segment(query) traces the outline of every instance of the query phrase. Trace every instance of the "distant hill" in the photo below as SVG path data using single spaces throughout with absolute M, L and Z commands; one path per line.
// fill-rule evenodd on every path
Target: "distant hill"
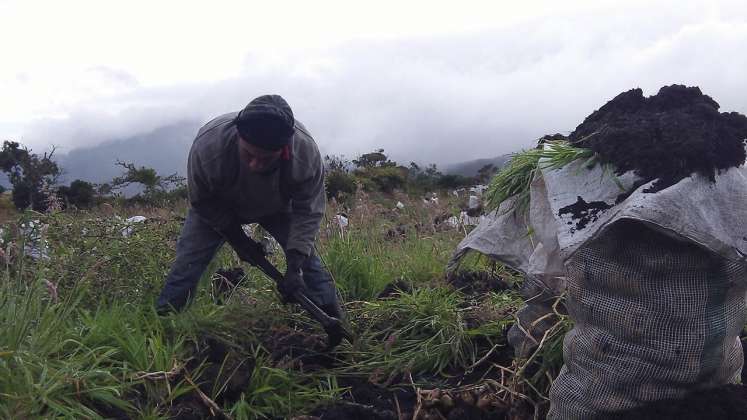
M 500 168 L 507 163 L 511 156 L 509 154 L 496 157 L 473 160 L 459 163 L 444 165 L 442 172 L 449 174 L 453 174 L 471 177 L 477 175 L 479 169 L 488 164 L 492 164 L 499 168 Z
M 76 179 L 97 183 L 109 182 L 124 171 L 114 163 L 118 160 L 133 163 L 137 166 L 144 166 L 156 169 L 159 174 L 166 175 L 177 173 L 183 176 L 186 175 L 186 161 L 190 147 L 201 124 L 196 121 L 184 121 L 160 127 L 150 132 L 110 141 L 88 148 L 75 149 L 64 155 L 56 155 L 57 161 L 65 173 L 59 182 L 66 184 Z M 511 158 L 509 154 L 495 157 L 438 166 L 442 173 L 475 176 L 480 168 L 491 163 L 500 168 Z
M 156 169 L 159 174 L 166 175 L 177 173 L 183 176 L 186 174 L 186 161 L 190 147 L 201 124 L 194 121 L 186 121 L 161 127 L 151 132 L 130 137 L 106 142 L 90 148 L 75 149 L 64 155 L 57 155 L 57 161 L 64 171 L 61 182 L 68 183 L 76 179 L 80 179 L 90 182 L 99 183 L 111 181 L 114 177 L 122 174 L 123 169 L 114 163 L 118 160 L 133 163 L 137 166 L 144 166 Z

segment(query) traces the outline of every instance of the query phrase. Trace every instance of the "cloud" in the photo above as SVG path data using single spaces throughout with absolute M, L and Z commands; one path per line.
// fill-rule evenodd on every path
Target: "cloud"
M 102 82 L 121 87 L 107 95 L 77 103 L 64 118 L 37 120 L 28 125 L 22 140 L 37 147 L 53 143 L 65 150 L 150 131 L 158 127 L 186 119 L 205 121 L 216 115 L 240 109 L 254 96 L 270 92 L 282 94 L 291 103 L 298 118 L 308 126 L 324 153 L 352 156 L 382 147 L 396 159 L 443 163 L 494 156 L 526 147 L 544 133 L 569 133 L 589 114 L 621 91 L 640 86 L 650 95 L 666 84 L 679 83 L 699 86 L 722 105 L 722 109 L 747 113 L 747 81 L 741 73 L 747 66 L 747 55 L 741 53 L 747 43 L 747 20 L 744 12 L 709 14 L 677 2 L 653 9 L 642 2 L 620 14 L 610 10 L 601 16 L 595 11 L 550 19 L 530 19 L 504 27 L 459 35 L 417 37 L 395 40 L 356 40 L 334 48 L 298 50 L 247 55 L 240 75 L 212 83 L 184 83 L 168 86 L 140 86 L 135 78 L 112 68 L 98 69 Z

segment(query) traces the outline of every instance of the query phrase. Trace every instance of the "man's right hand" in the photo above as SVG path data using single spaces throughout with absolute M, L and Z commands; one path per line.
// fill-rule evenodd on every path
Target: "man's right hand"
M 289 250 L 286 254 L 286 261 L 287 269 L 283 279 L 278 284 L 278 289 L 285 303 L 290 303 L 294 302 L 293 295 L 298 291 L 306 292 L 306 285 L 303 276 L 302 266 L 307 257 L 295 250 Z
M 303 279 L 303 274 L 300 269 L 294 270 L 288 269 L 285 274 L 282 281 L 278 282 L 277 287 L 284 303 L 295 303 L 294 294 L 299 291 L 305 292 L 306 286 Z

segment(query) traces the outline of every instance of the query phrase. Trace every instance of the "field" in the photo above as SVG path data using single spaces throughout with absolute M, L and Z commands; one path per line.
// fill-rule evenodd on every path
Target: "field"
M 318 250 L 340 289 L 355 342 L 342 344 L 333 352 L 324 352 L 324 332 L 297 307 L 280 304 L 272 282 L 255 269 L 240 263 L 231 249 L 224 247 L 203 277 L 195 302 L 183 313 L 159 317 L 152 306 L 170 267 L 186 204 L 167 209 L 116 208 L 112 211 L 4 214 L 1 259 L 4 271 L 0 287 L 0 321 L 4 327 L 0 340 L 0 418 L 89 418 L 196 419 L 209 417 L 237 419 L 445 419 L 528 419 L 545 417 L 549 385 L 562 365 L 561 342 L 570 322 L 563 316 L 544 338 L 538 351 L 527 359 L 514 359 L 505 335 L 521 305 L 521 275 L 476 255 L 470 256 L 455 274 L 447 277 L 444 269 L 452 251 L 470 227 L 451 227 L 437 221 L 459 212 L 459 198 L 442 196 L 439 205 L 401 195 L 370 195 L 358 192 L 347 215 L 351 225 L 341 229 L 334 216 L 339 209 L 332 202 L 320 234 Z M 149 219 L 128 227 L 124 219 L 137 213 Z M 271 259 L 282 268 L 282 253 L 278 248 Z

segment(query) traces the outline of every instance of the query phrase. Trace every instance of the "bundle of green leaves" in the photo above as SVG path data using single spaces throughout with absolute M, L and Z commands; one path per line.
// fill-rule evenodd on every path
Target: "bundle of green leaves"
M 498 209 L 502 203 L 511 197 L 517 197 L 514 205 L 519 213 L 528 210 L 530 185 L 534 178 L 537 169 L 559 169 L 579 159 L 584 159 L 586 167 L 596 164 L 596 157 L 592 150 L 575 147 L 566 140 L 553 140 L 543 144 L 543 147 L 527 150 L 514 154 L 508 164 L 495 175 L 490 184 L 487 191 L 487 209 L 492 210 Z

